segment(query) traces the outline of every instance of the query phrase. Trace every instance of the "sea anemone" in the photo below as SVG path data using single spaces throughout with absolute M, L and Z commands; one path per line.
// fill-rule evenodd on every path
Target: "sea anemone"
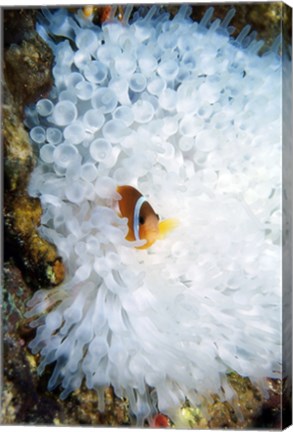
M 281 200 L 282 189 L 281 166 L 281 108 L 282 62 L 278 52 L 278 40 L 266 54 L 258 55 L 262 44 L 246 25 L 235 40 L 231 36 L 230 22 L 235 12 L 232 8 L 223 20 L 212 19 L 213 9 L 209 9 L 199 23 L 190 19 L 191 7 L 183 5 L 173 18 L 157 5 L 131 13 L 131 8 L 126 8 L 122 23 L 113 17 L 101 26 L 64 8 L 53 11 L 46 10 L 38 25 L 38 31 L 55 53 L 54 86 L 48 98 L 39 100 L 35 106 L 26 108 L 26 121 L 38 159 L 29 187 L 30 195 L 40 198 L 43 209 L 41 235 L 55 244 L 66 265 L 67 277 L 62 285 L 50 290 L 38 290 L 28 304 L 31 326 L 37 328 L 35 338 L 30 343 L 31 352 L 40 354 L 39 373 L 52 363 L 56 364 L 47 388 L 63 387 L 61 398 L 65 398 L 83 383 L 98 393 L 99 409 L 103 411 L 105 386 L 112 386 L 117 397 L 128 397 L 131 411 L 139 424 L 158 411 L 169 415 L 187 399 L 193 404 L 200 404 L 205 395 L 215 393 L 225 400 L 234 396 L 225 375 L 233 370 L 255 382 L 267 377 L 281 377 Z M 180 224 L 169 235 L 143 250 L 137 248 L 141 241 L 127 241 L 127 219 L 120 216 L 116 206 L 120 197 L 116 187 L 128 184 L 138 189 L 148 200 L 162 219 L 175 216 Z

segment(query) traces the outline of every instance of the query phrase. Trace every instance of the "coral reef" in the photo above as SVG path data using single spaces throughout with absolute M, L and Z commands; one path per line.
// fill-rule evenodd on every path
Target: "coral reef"
M 19 270 L 11 260 L 4 265 L 3 315 L 4 353 L 2 361 L 4 380 L 2 391 L 2 400 L 0 417 L 1 424 L 62 425 L 104 425 L 115 426 L 130 425 L 127 401 L 115 398 L 110 387 L 106 392 L 106 408 L 103 415 L 97 409 L 97 394 L 93 391 L 87 390 L 84 386 L 73 394 L 65 402 L 60 400 L 58 392 L 49 392 L 46 388 L 46 384 L 50 371 L 41 380 L 36 371 L 38 359 L 33 356 L 26 348 L 27 342 L 31 339 L 33 330 L 27 325 L 27 321 L 24 317 L 26 307 L 23 300 L 31 296 L 31 290 L 25 282 Z M 259 426 L 270 428 L 277 428 L 281 417 L 280 408 L 280 400 L 282 393 L 282 383 L 278 380 L 269 380 L 269 396 L 266 400 L 260 395 L 260 391 L 246 379 L 234 374 L 231 378 L 233 382 L 233 386 L 239 398 L 239 407 L 242 417 L 238 418 L 232 406 L 226 403 L 220 402 L 216 396 L 206 403 L 205 413 L 186 404 L 178 413 L 178 426 L 204 429 L 211 428 L 249 428 Z M 209 412 L 210 420 L 205 416 Z
M 23 109 L 26 104 L 39 98 L 45 94 L 43 90 L 49 91 L 52 82 L 51 69 L 53 58 L 50 50 L 34 30 L 34 23 L 35 11 L 24 11 L 6 10 L 4 14 L 4 47 L 3 124 L 4 166 L 4 217 L 5 239 L 5 255 L 14 257 L 36 286 L 47 286 L 59 284 L 64 279 L 64 270 L 61 258 L 58 255 L 55 247 L 40 237 L 37 231 L 42 211 L 39 201 L 28 196 L 27 187 L 31 171 L 34 165 L 34 156 L 28 134 L 23 125 Z
M 20 114 L 24 105 L 34 101 L 43 96 L 50 90 L 52 83 L 51 68 L 53 59 L 51 51 L 36 32 L 34 28 L 37 10 L 21 10 L 9 9 L 4 11 L 3 17 L 4 39 L 4 72 L 6 83 L 12 93 Z
M 94 392 L 81 388 L 65 401 L 61 401 L 57 392 L 49 392 L 46 388 L 46 375 L 42 381 L 37 373 L 38 358 L 34 357 L 26 347 L 28 342 L 31 338 L 33 330 L 28 326 L 28 322 L 24 316 L 26 309 L 25 299 L 31 296 L 32 290 L 25 282 L 20 271 L 11 260 L 5 263 L 3 271 L 4 277 L 3 304 L 2 314 L 3 348 L 2 354 L 3 374 L 4 379 L 2 388 L 0 422 L 7 425 L 15 424 L 46 425 L 109 425 L 113 426 L 129 424 L 128 406 L 126 401 L 115 398 L 112 389 L 107 389 L 105 395 L 106 407 L 105 412 L 102 416 L 97 409 L 97 397 Z
M 3 318 L 4 324 L 4 385 L 2 395 L 2 423 L 7 424 L 39 424 L 70 425 L 83 424 L 116 426 L 131 424 L 128 401 L 114 396 L 112 387 L 105 390 L 105 410 L 103 414 L 97 411 L 97 394 L 83 386 L 72 394 L 65 402 L 60 400 L 58 391 L 50 392 L 45 387 L 52 370 L 49 366 L 41 380 L 35 370 L 40 358 L 32 356 L 27 348 L 27 343 L 32 337 L 32 331 L 23 317 L 26 302 L 35 287 L 55 285 L 61 282 L 64 276 L 64 267 L 55 247 L 40 237 L 37 230 L 39 225 L 42 211 L 38 200 L 28 197 L 26 190 L 29 176 L 34 163 L 34 155 L 26 132 L 22 122 L 22 113 L 24 104 L 46 96 L 51 84 L 51 71 L 52 57 L 49 49 L 34 31 L 34 26 L 36 11 L 4 11 L 5 51 L 5 75 L 8 85 L 4 87 L 4 105 L 3 110 L 5 155 L 5 185 L 4 208 L 6 220 L 5 229 L 5 250 L 7 261 L 4 271 L 5 281 Z M 204 411 L 187 406 L 183 407 L 178 420 L 191 427 L 210 428 L 232 427 L 236 428 L 253 427 L 257 425 L 278 428 L 280 419 L 280 398 L 282 394 L 282 384 L 280 380 L 269 380 L 269 397 L 264 399 L 255 385 L 235 374 L 229 378 L 237 395 L 243 418 L 235 413 L 235 407 L 218 400 L 217 396 L 207 402 Z M 237 12 L 236 19 L 241 23 L 236 25 L 240 29 L 247 20 L 248 10 L 251 22 L 255 19 L 258 23 L 257 29 L 271 42 L 274 38 L 275 29 L 279 32 L 280 8 L 276 2 L 269 5 L 260 5 L 249 8 L 243 6 L 243 16 Z M 194 7 L 192 16 L 196 19 L 203 15 L 202 9 L 207 7 Z M 272 26 L 263 26 L 263 15 L 272 20 Z M 26 277 L 25 283 L 17 266 L 22 269 Z

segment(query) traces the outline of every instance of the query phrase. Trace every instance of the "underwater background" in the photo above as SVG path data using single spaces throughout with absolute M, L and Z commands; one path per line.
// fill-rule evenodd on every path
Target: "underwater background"
M 28 196 L 27 189 L 35 159 L 27 131 L 23 124 L 24 107 L 48 95 L 52 84 L 51 70 L 53 62 L 52 51 L 35 32 L 35 22 L 39 11 L 31 9 L 5 9 L 2 13 L 4 34 L 4 74 L 5 82 L 3 90 L 4 150 L 4 208 L 5 222 L 4 269 L 5 285 L 3 295 L 3 364 L 2 423 L 6 424 L 105 425 L 130 425 L 133 421 L 130 414 L 128 400 L 115 397 L 111 386 L 105 392 L 105 413 L 98 413 L 96 393 L 83 385 L 64 401 L 60 401 L 58 389 L 48 392 L 47 385 L 51 372 L 48 367 L 41 378 L 37 374 L 38 356 L 33 356 L 27 346 L 33 337 L 34 330 L 29 327 L 25 315 L 27 302 L 38 288 L 58 285 L 64 278 L 66 270 L 55 247 L 39 236 L 38 229 L 42 212 L 39 200 Z M 285 401 L 281 414 L 281 398 L 284 390 L 282 381 L 278 379 L 267 379 L 267 397 L 247 379 L 232 372 L 228 379 L 239 399 L 239 413 L 229 403 L 220 401 L 217 395 L 212 395 L 203 409 L 194 408 L 187 402 L 181 409 L 180 415 L 190 427 L 208 428 L 279 427 L 282 415 L 290 413 Z M 284 37 L 290 39 L 290 14 L 288 8 L 280 7 L 280 3 L 262 4 L 235 4 L 236 13 L 232 23 L 236 28 L 235 37 L 248 22 L 258 33 L 259 37 L 265 40 L 267 49 L 272 44 L 280 29 L 280 22 L 284 18 L 285 27 Z M 192 18 L 199 22 L 209 5 L 192 7 Z M 214 17 L 224 18 L 231 5 L 215 5 Z M 100 24 L 105 9 L 98 8 L 94 19 Z M 164 7 L 172 15 L 176 14 L 178 7 L 174 5 Z M 123 6 L 116 11 L 123 16 Z

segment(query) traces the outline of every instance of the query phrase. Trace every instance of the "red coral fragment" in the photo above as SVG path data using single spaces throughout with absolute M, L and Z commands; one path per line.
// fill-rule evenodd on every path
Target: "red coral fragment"
M 101 6 L 100 21 L 102 23 L 103 23 L 109 19 L 111 15 L 112 10 L 112 6 Z
M 167 416 L 164 415 L 160 413 L 157 413 L 149 422 L 149 424 L 151 428 L 166 428 L 170 427 L 170 422 Z

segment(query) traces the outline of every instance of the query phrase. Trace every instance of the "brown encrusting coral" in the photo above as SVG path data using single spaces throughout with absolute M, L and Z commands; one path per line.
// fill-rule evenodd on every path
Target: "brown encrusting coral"
M 20 115 L 21 115 L 24 105 L 35 101 L 49 92 L 52 84 L 51 68 L 53 61 L 53 56 L 50 49 L 39 36 L 34 29 L 37 11 L 29 9 L 27 10 L 19 10 L 12 9 L 4 11 L 3 21 L 4 35 L 4 74 L 7 85 L 12 94 Z
M 34 156 L 27 132 L 23 124 L 23 111 L 25 104 L 36 100 L 42 96 L 44 91 L 48 92 L 52 84 L 51 69 L 53 58 L 51 51 L 34 30 L 34 19 L 37 11 L 31 10 L 23 11 L 9 10 L 4 12 L 4 74 L 3 97 L 3 133 L 4 155 L 4 209 L 5 251 L 6 255 L 13 255 L 20 265 L 32 279 L 32 285 L 39 286 L 47 286 L 59 284 L 64 279 L 64 270 L 61 259 L 58 255 L 55 247 L 47 242 L 38 235 L 37 228 L 40 223 L 42 211 L 39 201 L 28 196 L 27 190 L 30 174 L 34 165 Z

